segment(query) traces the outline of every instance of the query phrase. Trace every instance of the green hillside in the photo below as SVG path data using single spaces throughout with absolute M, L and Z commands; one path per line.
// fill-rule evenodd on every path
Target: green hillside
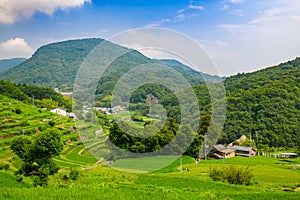
M 16 83 L 34 84 L 35 85 L 53 88 L 55 87 L 67 90 L 71 90 L 78 70 L 81 64 L 88 54 L 98 45 L 104 40 L 102 39 L 97 39 L 86 39 L 65 41 L 46 45 L 41 47 L 35 52 L 33 56 L 24 62 L 10 70 L 0 73 L 0 79 L 5 80 L 9 79 Z M 124 73 L 138 65 L 156 61 L 148 58 L 136 51 L 133 51 L 117 59 L 109 68 L 100 83 L 101 87 L 98 92 L 99 93 L 107 92 Z M 167 62 L 168 66 L 172 67 L 178 71 L 195 85 L 203 82 L 200 74 L 192 69 L 186 70 L 187 67 L 177 62 Z M 223 79 L 215 76 L 205 75 L 210 81 L 219 81 Z M 118 45 L 111 43 L 107 43 L 112 50 L 119 47 Z
M 10 82 L 5 82 L 7 81 L 0 80 L 0 93 L 16 100 L 22 101 L 25 103 L 32 103 L 33 100 L 35 104 L 41 108 L 43 108 L 52 109 L 58 107 L 58 106 L 66 108 L 68 112 L 70 112 L 72 108 L 71 98 L 64 97 L 60 94 L 54 91 L 54 89 L 41 87 L 32 85 L 24 85 L 26 84 L 21 85 Z
M 227 93 L 227 117 L 223 137 L 220 141 L 227 142 L 231 142 L 243 135 L 249 137 L 251 132 L 253 137 L 258 133 L 258 140 L 259 144 L 268 144 L 269 146 L 296 147 L 300 146 L 300 89 L 300 58 L 272 67 L 252 73 L 240 74 L 227 78 L 225 82 Z
M 22 135 L 33 136 L 37 133 L 45 130 L 53 126 L 60 127 L 63 133 L 67 134 L 65 138 L 66 140 L 69 136 L 67 135 L 70 133 L 69 128 L 74 126 L 74 122 L 68 118 L 62 117 L 58 115 L 51 113 L 50 111 L 44 110 L 36 106 L 32 106 L 32 104 L 19 101 L 0 94 L 0 147 L 1 145 L 0 154 L 0 160 L 4 160 L 11 159 L 12 153 L 9 147 L 11 141 L 14 137 Z
M 53 88 L 56 87 L 62 88 L 63 87 L 68 87 L 72 86 L 75 76 L 83 60 L 90 51 L 100 43 L 103 39 L 86 39 L 84 40 L 77 40 L 61 42 L 55 43 L 40 47 L 34 54 L 33 56 L 24 62 L 14 68 L 1 73 L 0 78 L 5 80 L 10 78 L 13 82 L 20 83 L 31 84 Z
M 14 67 L 20 64 L 26 60 L 25 58 L 13 58 L 11 59 L 6 59 L 0 60 L 0 72 L 2 72 Z

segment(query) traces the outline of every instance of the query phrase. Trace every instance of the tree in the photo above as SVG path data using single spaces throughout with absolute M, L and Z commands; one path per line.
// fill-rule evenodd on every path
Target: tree
M 14 153 L 21 159 L 23 163 L 21 167 L 17 172 L 17 176 L 23 175 L 26 176 L 36 176 L 34 183 L 35 186 L 46 186 L 48 182 L 48 176 L 57 173 L 58 169 L 59 169 L 53 161 L 53 157 L 58 156 L 63 149 L 63 144 L 61 140 L 61 136 L 59 131 L 57 129 L 51 128 L 37 135 L 34 141 L 31 141 L 27 136 L 23 136 L 16 138 L 12 141 L 11 148 Z

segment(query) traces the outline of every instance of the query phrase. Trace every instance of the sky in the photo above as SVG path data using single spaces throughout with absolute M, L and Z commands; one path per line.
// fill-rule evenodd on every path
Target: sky
M 63 40 L 94 37 L 108 39 L 115 35 L 131 29 L 152 27 L 153 28 L 167 28 L 181 33 L 191 38 L 203 47 L 218 68 L 218 75 L 227 76 L 233 75 L 238 73 L 254 71 L 290 60 L 300 56 L 300 0 L 294 0 L 197 0 L 70 0 L 66 1 L 58 0 L 49 0 L 45 1 L 39 0 L 0 0 L 0 59 L 19 57 L 29 58 L 40 46 L 50 43 Z M 213 73 L 208 70 L 206 73 Z

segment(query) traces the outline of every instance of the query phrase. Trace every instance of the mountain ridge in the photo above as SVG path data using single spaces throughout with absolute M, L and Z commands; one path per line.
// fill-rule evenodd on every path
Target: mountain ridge
M 78 70 L 85 57 L 99 44 L 104 41 L 104 39 L 98 38 L 90 38 L 86 39 L 70 40 L 58 42 L 45 45 L 37 49 L 33 56 L 12 69 L 0 73 L 0 79 L 5 80 L 9 79 L 17 83 L 24 84 L 32 84 L 40 86 L 64 88 L 68 90 L 72 89 L 72 85 L 74 82 L 75 77 Z M 190 70 L 186 70 L 187 66 L 182 64 L 171 65 L 168 63 L 169 66 L 177 68 L 177 69 L 182 68 L 181 72 L 195 80 L 200 74 L 190 68 Z M 139 55 L 135 54 L 133 59 L 136 59 L 138 64 L 149 59 L 154 62 L 157 60 L 151 59 L 139 53 Z M 131 57 L 129 57 L 118 67 L 122 68 L 132 64 Z M 203 75 L 209 80 L 213 81 L 222 81 L 216 76 L 209 76 L 211 75 L 200 73 Z M 109 42 L 108 43 L 112 48 L 121 46 Z M 136 52 L 138 51 L 132 50 Z
M 26 60 L 26 58 L 12 58 L 10 59 L 1 59 L 0 62 L 0 73 L 4 71 L 9 70 L 9 69 L 14 67 L 20 64 Z

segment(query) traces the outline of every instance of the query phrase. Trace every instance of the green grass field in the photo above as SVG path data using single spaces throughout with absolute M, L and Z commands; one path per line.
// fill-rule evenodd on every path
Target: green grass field
M 299 182 L 295 181 L 294 184 L 284 184 L 279 181 L 270 185 L 268 182 L 255 183 L 249 186 L 232 185 L 220 182 L 215 182 L 209 179 L 207 175 L 202 173 L 206 166 L 218 161 L 204 161 L 207 163 L 191 164 L 192 159 L 185 157 L 184 162 L 190 163 L 183 166 L 190 169 L 180 174 L 178 168 L 176 172 L 173 167 L 177 168 L 178 164 L 174 163 L 164 169 L 168 169 L 174 172 L 168 173 L 159 172 L 143 174 L 138 174 L 115 170 L 108 167 L 98 166 L 82 172 L 78 180 L 69 182 L 63 182 L 61 178 L 65 172 L 60 173 L 51 178 L 50 185 L 46 188 L 33 188 L 28 184 L 15 182 L 12 175 L 8 173 L 0 173 L 0 180 L 9 179 L 8 183 L 4 185 L 0 184 L 1 189 L 0 194 L 3 199 L 299 199 L 300 193 L 296 191 L 292 192 L 292 188 L 299 187 Z M 241 165 L 248 161 L 244 158 L 236 159 L 237 162 L 242 161 Z M 258 178 L 262 175 L 256 174 L 255 177 Z M 268 160 L 268 157 L 263 159 Z
M 74 126 L 74 121 L 39 109 L 8 98 L 0 95 L 0 163 L 10 164 L 8 171 L 0 170 L 0 200 L 11 200 L 68 199 L 168 199 L 214 199 L 218 200 L 243 199 L 300 199 L 300 159 L 284 160 L 259 156 L 250 158 L 238 157 L 224 160 L 203 160 L 196 165 L 194 158 L 182 156 L 183 169 L 181 174 L 179 164 L 179 158 L 172 156 L 123 159 L 116 161 L 110 168 L 97 161 L 108 154 L 105 144 L 107 132 L 95 136 L 95 131 L 100 129 L 98 125 L 76 121 L 76 128 L 80 132 L 79 136 L 86 136 L 87 140 L 85 142 L 73 140 L 77 136 L 76 132 L 70 132 L 69 127 Z M 50 177 L 48 188 L 32 187 L 33 177 L 24 177 L 23 182 L 17 182 L 14 175 L 15 171 L 21 167 L 21 161 L 10 151 L 10 143 L 14 136 L 22 135 L 22 130 L 31 137 L 41 129 L 49 127 L 48 120 L 54 121 L 57 128 L 61 130 L 63 139 L 66 144 L 64 149 L 60 156 L 55 157 L 55 161 L 60 167 L 59 173 Z M 240 185 L 233 185 L 226 183 L 212 181 L 208 174 L 211 166 L 222 168 L 233 165 L 243 167 L 249 167 L 254 176 L 252 184 L 248 186 Z M 80 177 L 76 180 L 67 180 L 63 178 L 73 168 L 80 170 Z M 13 111 L 19 107 L 23 114 L 17 114 Z M 98 160 L 94 157 L 93 153 L 98 156 Z
M 67 173 L 68 168 L 65 168 L 56 175 L 51 177 L 49 186 L 46 188 L 33 188 L 29 182 L 33 181 L 26 177 L 23 183 L 19 183 L 15 181 L 11 171 L 4 171 L 0 173 L 0 185 L 1 189 L 0 194 L 1 199 L 300 199 L 300 169 L 298 168 L 300 161 L 296 160 L 283 161 L 278 159 L 258 156 L 251 158 L 237 157 L 225 160 L 224 164 L 222 160 L 208 160 L 195 164 L 194 159 L 187 157 L 182 158 L 184 172 L 180 173 L 179 166 L 179 159 L 167 166 L 151 173 L 131 173 L 134 172 L 142 172 L 135 170 L 159 163 L 159 160 L 164 163 L 169 160 L 176 159 L 175 157 L 168 157 L 129 159 L 120 160 L 115 163 L 113 167 L 126 167 L 126 171 L 112 168 L 100 165 L 90 165 L 84 168 L 84 164 L 76 167 L 82 169 L 78 180 L 74 181 L 63 181 L 62 176 Z M 227 183 L 213 181 L 208 177 L 209 166 L 225 167 L 230 165 L 249 166 L 254 176 L 254 182 L 249 186 L 235 185 L 231 185 Z M 66 153 L 66 161 L 73 163 L 78 162 L 77 154 L 82 146 L 78 146 Z

